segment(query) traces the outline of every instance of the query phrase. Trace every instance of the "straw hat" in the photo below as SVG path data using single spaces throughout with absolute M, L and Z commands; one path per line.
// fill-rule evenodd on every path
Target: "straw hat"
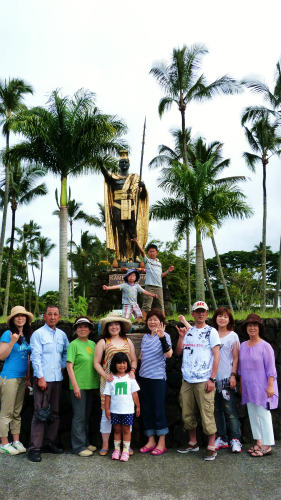
M 29 324 L 32 322 L 34 317 L 32 313 L 28 312 L 23 306 L 16 306 L 11 309 L 11 313 L 10 314 L 7 318 L 7 323 L 9 327 L 10 321 L 11 319 L 20 314 L 23 315 L 27 316 Z
M 106 317 L 100 320 L 100 326 L 101 324 L 100 333 L 102 335 L 107 324 L 110 323 L 116 322 L 123 323 L 125 331 L 128 333 L 132 325 L 130 321 L 122 316 L 118 315 L 115 313 L 109 313 Z

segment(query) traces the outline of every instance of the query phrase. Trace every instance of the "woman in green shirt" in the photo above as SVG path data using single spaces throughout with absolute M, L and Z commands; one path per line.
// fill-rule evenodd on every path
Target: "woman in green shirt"
M 71 440 L 73 452 L 82 457 L 90 457 L 97 448 L 89 444 L 88 435 L 88 426 L 93 402 L 94 390 L 99 388 L 99 382 L 98 375 L 93 365 L 94 356 L 96 344 L 87 338 L 94 327 L 87 316 L 81 316 L 76 319 L 73 328 L 77 335 L 77 339 L 70 343 L 67 352 L 67 368 L 71 393 L 71 398 L 73 414 L 71 433 Z

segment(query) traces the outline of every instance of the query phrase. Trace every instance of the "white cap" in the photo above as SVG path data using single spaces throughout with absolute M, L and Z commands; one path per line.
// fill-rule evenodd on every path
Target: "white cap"
M 194 303 L 192 307 L 192 311 L 194 311 L 198 309 L 205 309 L 203 310 L 208 311 L 209 309 L 207 305 L 204 301 L 198 301 Z

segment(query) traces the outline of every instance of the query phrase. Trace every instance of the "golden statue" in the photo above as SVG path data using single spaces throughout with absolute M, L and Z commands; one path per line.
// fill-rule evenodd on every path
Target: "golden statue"
M 127 151 L 122 151 L 119 163 L 119 174 L 109 173 L 103 166 L 101 169 L 105 179 L 105 193 L 104 197 L 105 201 L 106 240 L 107 248 L 114 250 L 118 260 L 127 261 L 134 258 L 134 245 L 130 239 L 137 238 L 141 246 L 144 247 L 146 243 L 148 235 L 149 208 L 148 201 L 148 194 L 145 186 L 138 174 L 128 174 L 130 164 Z

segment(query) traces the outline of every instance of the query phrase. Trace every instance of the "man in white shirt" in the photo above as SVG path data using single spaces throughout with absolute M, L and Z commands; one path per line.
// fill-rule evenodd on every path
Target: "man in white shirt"
M 187 448 L 177 450 L 181 453 L 195 452 L 199 450 L 196 436 L 197 420 L 196 416 L 199 410 L 201 417 L 203 429 L 204 433 L 208 435 L 208 446 L 204 460 L 214 460 L 217 454 L 215 450 L 215 438 L 216 428 L 214 412 L 215 379 L 218 368 L 220 357 L 220 340 L 217 330 L 207 325 L 206 320 L 208 316 L 208 305 L 203 301 L 196 301 L 192 307 L 192 315 L 196 324 L 192 327 L 186 322 L 186 328 L 178 328 L 179 337 L 176 351 L 178 355 L 183 354 L 182 365 L 182 371 L 183 379 L 180 394 L 180 402 L 182 409 L 182 417 L 185 429 L 189 431 L 189 442 Z

